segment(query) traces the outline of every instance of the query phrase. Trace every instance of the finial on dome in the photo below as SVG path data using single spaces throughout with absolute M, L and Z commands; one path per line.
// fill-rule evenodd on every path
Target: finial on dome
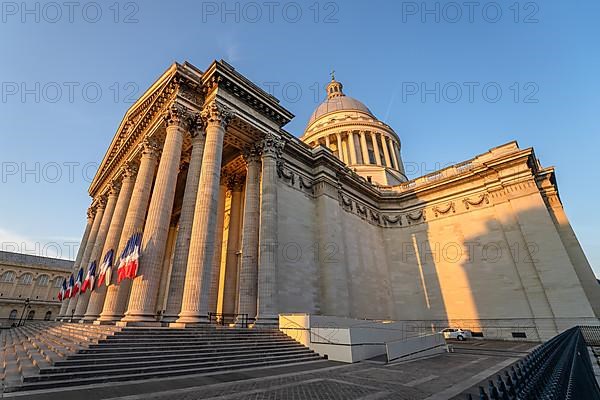
M 331 70 L 331 81 L 327 86 L 326 91 L 327 89 L 327 98 L 330 99 L 336 97 L 340 97 L 345 96 L 345 95 L 342 90 L 343 89 L 343 85 L 339 82 L 335 80 L 335 70 Z

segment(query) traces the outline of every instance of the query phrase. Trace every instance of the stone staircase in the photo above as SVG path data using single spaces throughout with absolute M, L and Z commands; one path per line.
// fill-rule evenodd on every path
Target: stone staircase
M 212 326 L 182 329 L 166 328 L 140 328 L 58 323 L 46 323 L 14 328 L 2 332 L 5 391 L 31 390 L 111 382 L 130 381 L 153 378 L 222 372 L 238 369 L 320 361 L 322 357 L 277 330 L 223 328 Z

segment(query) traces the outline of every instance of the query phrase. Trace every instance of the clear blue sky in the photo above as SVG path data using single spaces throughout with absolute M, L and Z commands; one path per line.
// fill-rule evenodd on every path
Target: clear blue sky
M 286 128 L 299 137 L 317 102 L 315 88 L 325 85 L 333 68 L 347 93 L 365 102 L 378 117 L 390 124 L 402 138 L 402 153 L 414 177 L 450 163 L 462 161 L 500 144 L 516 139 L 522 147 L 533 146 L 544 166 L 556 165 L 559 188 L 566 211 L 595 270 L 600 275 L 599 215 L 595 207 L 600 194 L 595 163 L 600 145 L 599 57 L 600 3 L 594 0 L 573 2 L 559 1 L 520 2 L 516 8 L 512 1 L 481 2 L 472 9 L 449 2 L 427 2 L 428 14 L 418 2 L 387 1 L 277 2 L 234 3 L 185 1 L 162 2 L 78 3 L 71 9 L 51 3 L 3 3 L 0 29 L 2 97 L 0 101 L 0 159 L 2 166 L 0 181 L 0 240 L 4 250 L 16 250 L 50 254 L 59 246 L 63 257 L 73 256 L 68 249 L 81 236 L 90 199 L 86 196 L 89 183 L 132 98 L 138 97 L 172 62 L 188 60 L 203 70 L 213 59 L 226 59 L 246 76 L 275 95 L 297 116 Z M 410 94 L 424 83 L 429 95 Z

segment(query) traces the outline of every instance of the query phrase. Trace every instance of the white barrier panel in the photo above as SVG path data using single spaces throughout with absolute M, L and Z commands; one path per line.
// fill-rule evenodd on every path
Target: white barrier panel
M 409 338 L 408 339 L 391 342 L 386 343 L 386 349 L 388 362 L 394 361 L 405 360 L 445 352 L 447 348 L 443 334 L 439 333 L 429 335 Z

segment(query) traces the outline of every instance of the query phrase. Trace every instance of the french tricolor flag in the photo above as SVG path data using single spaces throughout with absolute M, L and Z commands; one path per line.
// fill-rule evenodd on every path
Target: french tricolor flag
M 106 286 L 110 286 L 112 269 L 114 254 L 113 249 L 110 249 L 106 254 L 103 261 L 101 265 L 97 283 L 98 287 L 106 280 Z
M 126 246 L 121 255 L 117 271 L 119 284 L 124 279 L 129 278 L 133 279 L 137 275 L 138 265 L 139 265 L 140 249 L 142 237 L 141 233 L 136 233 L 131 236 L 126 245 Z
M 69 279 L 69 283 L 66 289 L 65 293 L 64 298 L 69 298 L 73 297 L 74 278 L 73 274 L 71 274 Z
M 66 298 L 67 298 L 66 294 L 67 286 L 66 281 L 67 283 L 67 278 L 65 278 L 62 283 L 61 288 L 58 294 L 58 300 L 61 301 Z
M 90 291 L 94 289 L 95 276 L 96 272 L 96 261 L 94 260 L 90 265 L 85 279 L 81 287 L 81 293 L 85 293 L 88 287 L 90 288 Z
M 83 268 L 80 268 L 77 275 L 77 279 L 75 281 L 72 291 L 71 297 L 77 295 L 81 288 L 83 279 Z

